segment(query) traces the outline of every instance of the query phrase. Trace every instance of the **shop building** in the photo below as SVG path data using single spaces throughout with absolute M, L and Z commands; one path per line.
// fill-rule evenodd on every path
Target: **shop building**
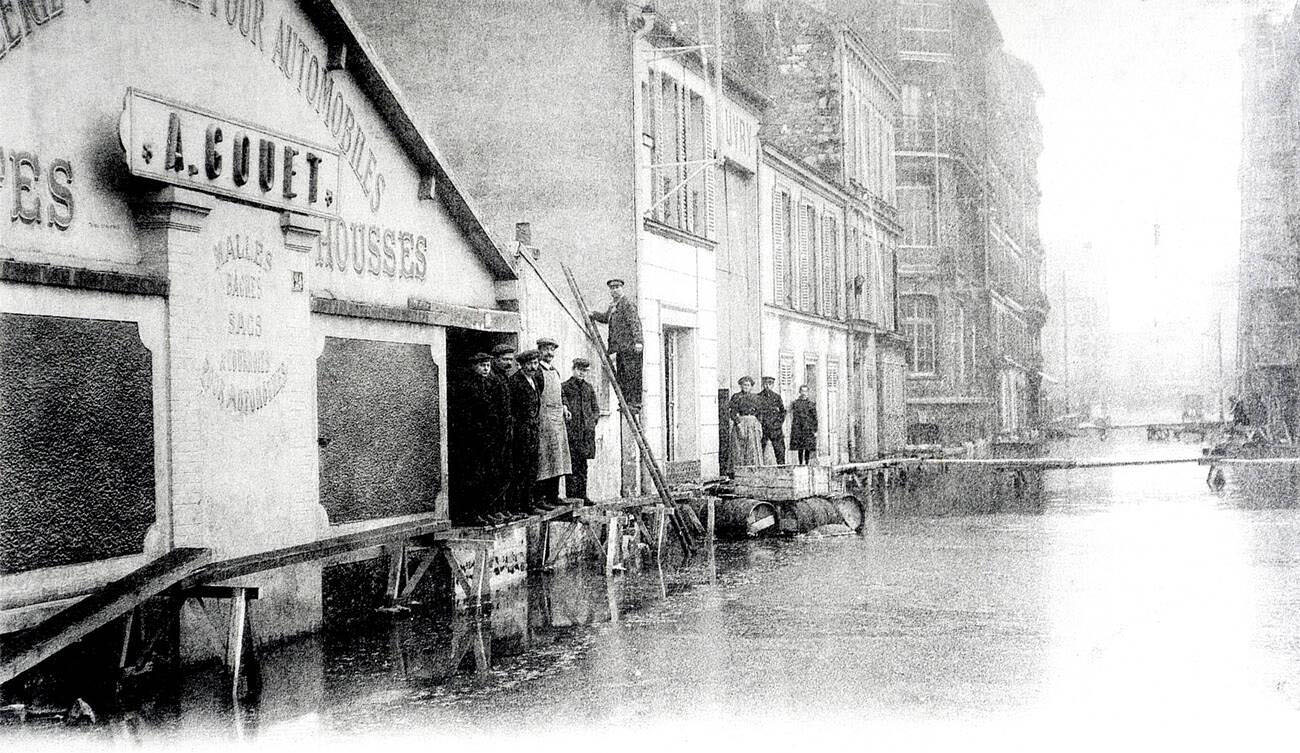
M 642 424 L 654 451 L 672 478 L 690 482 L 719 473 L 719 392 L 737 375 L 758 369 L 758 356 L 744 360 L 745 343 L 758 343 L 756 271 L 744 269 L 757 233 L 757 129 L 764 98 L 726 75 L 720 93 L 715 69 L 702 47 L 665 17 L 624 2 L 520 2 L 509 3 L 399 2 L 374 9 L 363 19 L 370 30 L 391 40 L 388 52 L 419 113 L 451 148 L 450 159 L 461 162 L 493 236 L 508 238 L 517 222 L 530 222 L 538 269 L 568 299 L 561 265 L 571 268 L 590 306 L 602 309 L 610 303 L 605 281 L 618 277 L 637 304 L 644 331 Z M 605 436 L 609 455 L 597 458 L 593 493 L 631 495 L 650 488 L 640 477 L 636 448 L 626 432 Z M 721 312 L 719 290 L 753 295 L 744 312 Z M 530 271 L 521 275 L 532 299 L 548 297 Z M 584 346 L 559 336 L 562 351 Z M 601 431 L 618 431 L 617 411 Z M 429 61 L 429 48 L 443 53 Z
M 280 0 L 99 0 L 0 5 L 0 87 L 8 94 L 0 118 L 0 188 L 10 209 L 0 227 L 0 476 L 0 614 L 9 630 L 176 547 L 208 547 L 217 558 L 253 553 L 390 523 L 448 515 L 448 379 L 472 350 L 517 337 L 520 327 L 517 278 L 348 12 L 339 3 Z M 252 615 L 259 635 L 268 640 L 317 627 L 332 576 L 317 562 L 263 573 Z

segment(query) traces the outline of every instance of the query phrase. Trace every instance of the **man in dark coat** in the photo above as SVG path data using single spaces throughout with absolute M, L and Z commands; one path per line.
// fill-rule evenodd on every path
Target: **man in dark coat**
M 452 478 L 456 480 L 452 518 L 456 525 L 483 525 L 501 522 L 500 508 L 502 464 L 508 444 L 511 418 L 505 398 L 505 386 L 490 376 L 491 357 L 485 353 L 477 353 L 470 359 L 471 371 L 458 385 L 454 397 L 455 406 L 451 414 L 454 424 L 451 428 L 456 442 L 451 446 Z
M 781 396 L 771 389 L 775 383 L 774 377 L 762 377 L 763 389 L 758 393 L 757 398 L 760 408 L 758 417 L 762 430 L 762 445 L 771 444 L 777 465 L 784 465 L 786 450 L 783 427 L 786 411 Z
M 595 457 L 595 431 L 599 415 L 599 407 L 594 388 L 586 381 L 591 362 L 584 358 L 573 359 L 571 377 L 562 384 L 562 400 L 568 412 L 567 431 L 573 472 L 566 479 L 566 497 L 585 501 L 589 501 L 587 489 L 588 466 L 589 460 Z
M 816 440 L 818 428 L 818 418 L 816 406 L 808 396 L 809 390 L 807 385 L 801 385 L 797 399 L 790 405 L 791 423 L 790 448 L 796 451 L 799 464 L 808 464 L 816 453 Z
M 608 351 L 615 359 L 615 378 L 625 398 L 634 411 L 639 410 L 642 402 L 642 369 L 644 342 L 642 325 L 636 303 L 624 295 L 624 281 L 618 278 L 607 281 L 612 300 L 606 312 L 589 312 L 594 321 L 609 324 Z
M 503 383 L 519 369 L 515 361 L 516 348 L 508 344 L 499 344 L 492 348 L 492 365 L 491 374 Z
M 510 513 L 515 517 L 523 517 L 532 514 L 533 503 L 532 492 L 536 478 L 538 459 L 538 426 L 542 381 L 539 371 L 539 353 L 533 349 L 519 354 L 517 358 L 520 369 L 509 378 L 509 386 L 513 431 L 511 459 L 511 484 Z

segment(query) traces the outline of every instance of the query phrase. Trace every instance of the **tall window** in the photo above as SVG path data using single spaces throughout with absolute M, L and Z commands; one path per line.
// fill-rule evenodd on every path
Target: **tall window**
M 798 292 L 796 308 L 802 311 L 812 311 L 815 300 L 814 251 L 816 247 L 816 209 L 810 205 L 802 205 L 799 209 L 799 231 L 798 235 L 799 245 L 797 257 L 796 284 Z
M 951 15 L 947 0 L 902 0 L 899 5 L 900 51 L 911 52 L 947 53 L 951 51 Z
M 702 162 L 712 150 L 711 113 L 703 97 L 669 76 L 657 71 L 652 73 L 650 81 L 642 86 L 643 133 L 650 138 L 651 189 L 650 200 L 653 206 L 648 216 L 657 221 L 706 238 L 711 235 L 714 183 L 713 168 Z
M 936 323 L 937 305 L 934 297 L 926 295 L 906 295 L 899 298 L 900 329 L 908 345 L 908 363 L 909 371 L 914 374 L 936 374 L 936 356 L 937 342 Z
M 901 89 L 901 99 L 898 117 L 899 121 L 899 136 L 901 140 L 900 149 L 904 151 L 932 151 L 934 147 L 934 120 L 931 100 L 918 84 L 904 84 Z
M 778 306 L 793 307 L 794 287 L 792 283 L 792 254 L 795 245 L 792 240 L 794 229 L 792 214 L 792 201 L 789 193 L 778 188 L 773 193 L 773 264 L 775 283 L 775 301 Z
M 829 317 L 839 317 L 838 305 L 839 273 L 838 267 L 839 245 L 839 230 L 836 218 L 828 213 L 822 217 L 821 260 L 819 265 L 821 273 L 821 296 L 820 314 Z
M 931 185 L 921 185 L 901 185 L 897 187 L 900 220 L 904 227 L 903 246 L 936 246 L 933 199 Z

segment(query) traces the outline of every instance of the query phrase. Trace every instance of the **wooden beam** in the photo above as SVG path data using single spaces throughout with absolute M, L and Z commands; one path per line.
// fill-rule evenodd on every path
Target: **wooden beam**
M 420 519 L 403 523 L 338 536 L 330 537 L 306 543 L 228 559 L 213 563 L 186 578 L 181 585 L 181 589 L 189 589 L 212 582 L 217 582 L 300 563 L 318 560 L 373 546 L 401 542 L 446 531 L 451 526 L 447 520 Z
M 65 609 L 7 643 L 0 666 L 0 684 L 9 681 L 156 595 L 200 570 L 211 557 L 210 549 L 178 548 L 168 552 Z

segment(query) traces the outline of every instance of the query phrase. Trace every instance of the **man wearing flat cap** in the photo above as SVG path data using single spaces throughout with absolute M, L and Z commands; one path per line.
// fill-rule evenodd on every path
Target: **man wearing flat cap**
M 539 372 L 539 353 L 533 349 L 518 354 L 517 359 L 520 368 L 509 379 L 509 387 L 513 434 L 510 457 L 511 467 L 510 516 L 521 517 L 531 514 L 534 486 L 536 482 L 538 462 L 538 421 L 541 402 L 542 377 Z
M 492 375 L 504 382 L 519 369 L 515 359 L 516 348 L 508 344 L 498 344 L 492 348 Z
M 569 416 L 567 432 L 573 470 L 566 480 L 566 497 L 588 501 L 587 482 L 589 460 L 595 457 L 595 432 L 599 414 L 599 407 L 594 389 L 587 380 L 590 364 L 586 358 L 575 358 L 572 363 L 571 377 L 562 384 L 562 397 Z
M 500 522 L 501 475 L 511 418 L 507 410 L 502 410 L 503 386 L 490 376 L 491 356 L 485 353 L 477 353 L 469 359 L 470 371 L 458 384 L 454 398 L 456 409 L 449 414 L 453 424 L 449 428 L 457 440 L 450 446 L 452 469 L 452 520 L 457 525 L 486 525 Z
M 563 402 L 561 380 L 552 362 L 559 343 L 550 338 L 544 337 L 537 340 L 539 356 L 540 400 L 538 423 L 538 444 L 536 512 L 545 512 L 559 507 L 559 487 L 561 478 L 571 473 L 571 461 L 566 426 L 566 409 Z
M 634 411 L 640 409 L 642 397 L 643 330 L 636 303 L 624 295 L 624 280 L 614 278 L 607 282 L 612 301 L 606 312 L 590 312 L 591 319 L 609 325 L 608 351 L 615 359 L 615 378 L 625 398 Z
M 781 396 L 772 389 L 776 381 L 774 377 L 764 376 L 762 380 L 762 389 L 757 396 L 759 407 L 758 417 L 762 430 L 762 446 L 771 445 L 777 466 L 785 464 L 786 448 L 783 427 L 786 416 L 786 410 Z

